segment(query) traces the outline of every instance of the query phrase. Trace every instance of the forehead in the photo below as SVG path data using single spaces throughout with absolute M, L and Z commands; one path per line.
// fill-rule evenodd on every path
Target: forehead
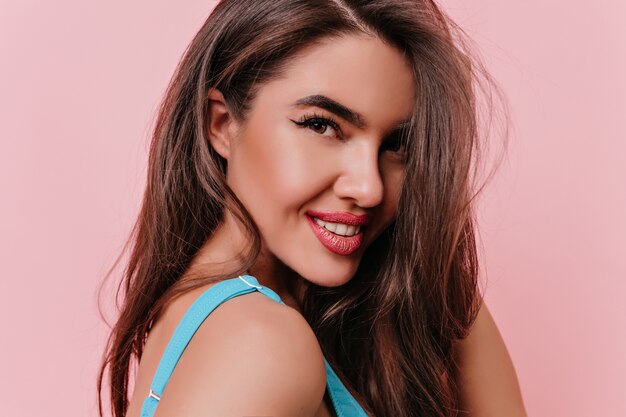
M 411 68 L 400 51 L 377 38 L 363 35 L 351 35 L 343 37 L 328 39 L 307 48 L 294 57 L 285 70 L 282 77 L 261 86 L 257 98 L 261 106 L 270 106 L 288 109 L 300 98 L 317 94 L 326 96 L 363 115 L 368 126 L 385 126 L 390 123 L 410 118 L 414 103 L 415 86 Z

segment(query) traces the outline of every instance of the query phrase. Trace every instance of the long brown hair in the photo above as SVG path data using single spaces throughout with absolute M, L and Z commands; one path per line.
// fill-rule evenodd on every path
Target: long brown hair
M 462 30 L 430 0 L 387 0 L 365 1 L 337 0 L 223 0 L 218 3 L 185 52 L 160 106 L 150 147 L 147 184 L 141 210 L 123 253 L 132 244 L 132 250 L 116 295 L 122 299 L 119 316 L 111 332 L 98 379 L 98 403 L 101 416 L 103 380 L 108 367 L 110 404 L 115 417 L 122 417 L 127 412 L 132 365 L 138 363 L 150 328 L 166 305 L 178 295 L 204 284 L 242 274 L 255 263 L 261 247 L 259 229 L 225 181 L 226 163 L 207 140 L 208 88 L 220 89 L 235 119 L 245 120 L 259 85 L 280 77 L 286 64 L 308 45 L 329 37 L 363 33 L 376 36 L 403 52 L 413 70 L 416 83 L 416 100 L 410 129 L 405 134 L 408 156 L 397 218 L 366 251 L 354 277 L 342 286 L 329 288 L 313 285 L 307 288 L 302 305 L 303 314 L 318 337 L 324 355 L 368 413 L 378 417 L 455 416 L 460 412 L 453 344 L 467 335 L 482 302 L 478 281 L 474 202 L 483 185 L 478 187 L 476 174 L 486 133 L 482 133 L 480 118 L 493 109 L 493 93 L 499 90 L 472 49 Z M 194 256 L 223 219 L 224 211 L 229 209 L 249 232 L 253 244 L 239 268 L 219 276 L 199 276 L 183 285 L 180 279 Z

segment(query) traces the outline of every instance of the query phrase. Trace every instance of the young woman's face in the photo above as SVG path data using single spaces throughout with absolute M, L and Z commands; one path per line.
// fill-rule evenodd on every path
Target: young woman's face
M 291 62 L 283 78 L 262 85 L 253 103 L 249 117 L 229 149 L 227 181 L 250 213 L 261 231 L 263 242 L 263 252 L 270 262 L 281 262 L 307 280 L 322 286 L 338 286 L 348 281 L 354 274 L 366 249 L 395 218 L 404 170 L 403 151 L 398 142 L 401 125 L 410 119 L 414 103 L 414 81 L 410 67 L 399 51 L 372 37 L 353 36 L 332 40 L 310 48 Z M 313 216 L 327 223 L 317 222 Z

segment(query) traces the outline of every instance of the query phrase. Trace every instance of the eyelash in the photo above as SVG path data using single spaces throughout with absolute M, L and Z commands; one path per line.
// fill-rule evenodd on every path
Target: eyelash
M 404 155 L 405 153 L 405 147 L 402 143 L 400 139 L 399 134 L 394 134 L 394 136 L 384 141 L 382 145 L 383 147 L 388 146 L 393 143 L 395 142 L 399 145 L 399 150 L 392 150 L 391 152 L 398 154 Z
M 325 117 L 316 113 L 302 115 L 300 121 L 296 122 L 300 127 L 310 128 L 316 124 L 320 124 L 331 127 L 337 132 L 341 135 L 341 130 L 337 121 L 331 117 Z M 313 130 L 315 133 L 315 129 L 310 129 Z
M 332 127 L 337 133 L 338 131 L 341 137 L 341 129 L 338 123 L 334 118 L 330 117 L 326 117 L 316 113 L 303 115 L 298 122 L 294 122 L 298 125 L 302 127 L 309 128 L 316 124 L 320 124 Z M 383 147 L 388 146 L 391 142 L 395 140 L 400 140 L 395 137 L 392 139 L 388 139 L 383 143 Z M 403 144 L 401 145 L 399 150 L 391 152 L 403 155 L 405 153 Z M 310 129 L 314 131 L 314 129 Z

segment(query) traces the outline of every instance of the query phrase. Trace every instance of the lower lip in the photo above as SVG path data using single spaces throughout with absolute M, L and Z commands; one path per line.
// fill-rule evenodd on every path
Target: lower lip
M 307 215 L 307 219 L 316 236 L 327 249 L 336 254 L 343 255 L 349 255 L 356 251 L 361 245 L 363 237 L 363 232 L 361 231 L 356 235 L 347 237 L 338 235 L 331 232 L 322 226 L 318 225 L 312 217 Z

